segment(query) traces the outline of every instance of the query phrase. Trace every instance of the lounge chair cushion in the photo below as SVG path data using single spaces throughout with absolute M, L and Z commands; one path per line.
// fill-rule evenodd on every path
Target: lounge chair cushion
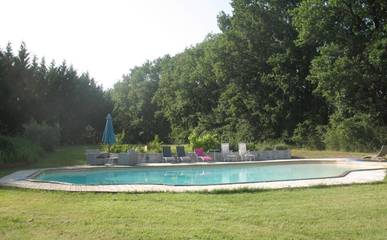
M 201 156 L 200 158 L 204 161 L 210 161 L 213 159 L 209 156 Z

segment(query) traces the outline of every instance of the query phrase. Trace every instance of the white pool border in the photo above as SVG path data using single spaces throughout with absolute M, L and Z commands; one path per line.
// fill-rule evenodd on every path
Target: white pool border
M 300 162 L 321 161 L 327 162 L 332 161 L 336 162 L 338 161 L 348 163 L 348 161 L 356 161 L 356 164 L 362 164 L 366 168 L 372 168 L 371 170 L 365 169 L 350 171 L 343 176 L 326 178 L 293 180 L 251 183 L 231 184 L 196 186 L 181 186 L 159 185 L 148 185 L 144 184 L 136 185 L 76 185 L 60 183 L 36 181 L 30 179 L 31 176 L 35 175 L 41 171 L 47 169 L 38 169 L 18 171 L 0 179 L 0 186 L 16 187 L 21 188 L 48 190 L 68 191 L 75 192 L 192 192 L 203 191 L 226 190 L 249 189 L 274 189 L 287 188 L 306 187 L 324 185 L 341 185 L 365 183 L 379 182 L 383 181 L 386 176 L 387 163 L 379 162 L 358 161 L 357 159 L 345 158 L 317 158 L 315 159 L 293 159 L 246 162 L 237 162 L 227 163 L 223 162 L 207 163 L 196 163 L 172 164 L 168 163 L 160 164 L 143 164 L 138 166 L 171 166 L 194 165 L 240 164 L 262 163 L 260 164 L 271 163 L 292 162 L 296 163 Z M 104 168 L 105 166 L 95 167 L 97 166 L 77 166 L 58 168 L 48 168 L 51 169 L 67 169 L 69 170 L 95 168 Z M 129 166 L 109 166 L 118 168 L 123 167 L 131 167 Z

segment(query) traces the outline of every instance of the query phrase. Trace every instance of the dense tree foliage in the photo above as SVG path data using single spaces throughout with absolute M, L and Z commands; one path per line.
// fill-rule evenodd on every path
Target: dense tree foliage
M 232 0 L 233 13 L 229 15 L 222 12 L 218 15 L 219 34 L 210 34 L 200 43 L 174 56 L 165 56 L 132 69 L 113 89 L 103 92 L 86 73 L 80 75 L 70 66 L 64 64 L 47 66 L 43 60 L 31 59 L 24 45 L 14 54 L 10 46 L 0 52 L 0 102 L 0 125 L 2 133 L 17 133 L 30 119 L 51 124 L 60 124 L 63 142 L 71 142 L 80 137 L 86 126 L 101 130 L 105 113 L 112 110 L 116 129 L 127 143 L 146 143 L 159 136 L 162 141 L 179 143 L 188 141 L 189 136 L 216 136 L 218 141 L 234 143 L 239 141 L 256 142 L 274 139 L 315 148 L 325 147 L 348 150 L 370 150 L 387 141 L 387 5 L 385 1 L 367 0 Z
M 160 79 L 160 74 L 162 63 L 169 60 L 168 56 L 163 59 L 159 59 L 153 62 L 148 62 L 141 66 L 133 69 L 130 74 L 123 76 L 123 80 L 115 85 L 112 94 L 112 98 L 115 104 L 113 113 L 115 124 L 120 127 L 118 128 L 123 130 L 126 137 L 126 141 L 146 143 L 153 139 L 157 135 L 164 140 L 168 140 L 170 130 L 169 125 L 166 121 L 157 104 L 153 103 L 153 97 L 158 87 Z
M 387 124 L 387 34 L 387 5 L 383 1 L 313 0 L 292 0 L 288 1 L 268 0 L 232 0 L 233 11 L 231 15 L 219 13 L 218 24 L 223 33 L 210 35 L 202 42 L 172 57 L 167 57 L 134 69 L 113 90 L 115 108 L 118 115 L 125 114 L 124 122 L 119 126 L 137 136 L 128 140 L 150 140 L 153 133 L 175 142 L 186 142 L 190 133 L 212 132 L 218 135 L 221 141 L 261 141 L 271 139 L 279 139 L 290 142 L 309 143 L 312 147 L 321 148 L 327 143 L 331 148 L 332 134 L 344 120 L 350 132 L 350 124 L 362 127 L 366 121 L 371 123 L 383 133 Z M 377 137 L 376 145 L 386 141 L 385 134 Z M 147 131 L 147 138 L 137 135 Z M 160 130 L 170 129 L 169 135 Z M 159 123 L 157 128 L 152 127 L 155 121 Z M 356 132 L 369 132 L 365 128 Z M 140 128 L 133 127 L 141 121 Z
M 324 97 L 327 101 L 342 118 L 347 118 L 360 113 L 368 113 L 387 125 L 387 21 L 387 1 L 318 1 L 303 1 L 295 11 L 295 25 L 299 32 L 298 44 L 303 45 L 315 44 L 318 48 L 318 54 L 313 60 L 308 80 L 316 84 L 316 92 Z
M 59 66 L 52 62 L 48 67 L 43 57 L 40 61 L 35 57 L 31 57 L 23 42 L 15 55 L 9 43 L 4 51 L 0 51 L 0 134 L 14 135 L 23 133 L 23 125 L 33 121 L 58 126 L 60 130 L 62 138 L 62 143 L 75 143 L 84 142 L 86 126 L 88 130 L 93 129 L 98 133 L 104 125 L 104 118 L 107 112 L 111 111 L 112 105 L 110 99 L 86 72 L 79 75 L 73 67 L 67 65 L 65 61 Z

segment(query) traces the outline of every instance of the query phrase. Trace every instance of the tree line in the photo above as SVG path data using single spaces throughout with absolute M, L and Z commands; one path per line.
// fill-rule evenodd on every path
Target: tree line
M 58 65 L 53 61 L 48 65 L 43 58 L 39 60 L 36 56 L 31 55 L 23 42 L 15 54 L 10 43 L 0 52 L 0 135 L 7 135 L 11 136 L 24 134 L 26 125 L 37 126 L 40 132 L 44 131 L 44 126 L 51 126 L 57 128 L 60 133 L 59 141 L 63 144 L 71 144 L 95 141 L 98 134 L 104 127 L 104 117 L 113 107 L 108 93 L 104 92 L 101 86 L 98 86 L 88 73 L 78 73 L 71 65 L 67 65 L 65 61 Z M 43 136 L 48 138 L 52 136 Z
M 314 0 L 303 1 L 297 0 L 282 1 L 272 0 L 232 0 L 232 15 L 221 12 L 218 17 L 218 23 L 221 33 L 208 35 L 204 41 L 174 56 L 167 55 L 134 68 L 112 89 L 113 111 L 118 128 L 126 132 L 128 142 L 148 142 L 157 134 L 164 142 L 186 142 L 191 133 L 214 133 L 222 141 L 235 142 L 240 141 L 253 142 L 266 141 L 274 139 L 314 148 L 328 147 L 347 150 L 363 150 L 372 149 L 387 141 L 386 127 L 387 123 L 387 18 L 387 3 L 382 1 Z
M 93 142 L 103 130 L 105 114 L 112 112 L 116 131 L 125 143 L 148 143 L 157 135 L 164 143 L 186 143 L 190 136 L 213 135 L 218 141 L 234 143 L 241 141 L 248 142 L 278 141 L 313 148 L 329 148 L 360 151 L 374 149 L 387 141 L 387 2 L 374 0 L 290 0 L 286 1 L 270 0 L 232 0 L 232 14 L 219 13 L 217 21 L 222 33 L 208 35 L 204 41 L 173 56 L 167 55 L 133 68 L 111 89 L 105 91 L 86 73 L 79 73 L 65 62 L 58 65 L 53 62 L 47 65 L 45 60 L 31 55 L 23 43 L 15 54 L 10 44 L 0 51 L 0 135 L 19 135 L 24 133 L 27 125 L 33 127 L 28 132 L 33 134 L 48 126 L 59 128 L 61 144 Z

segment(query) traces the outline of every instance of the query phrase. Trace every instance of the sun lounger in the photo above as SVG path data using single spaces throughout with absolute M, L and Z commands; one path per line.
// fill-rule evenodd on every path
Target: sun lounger
M 104 165 L 105 163 L 105 159 L 99 158 L 98 158 L 101 154 L 100 150 L 98 149 L 86 149 L 86 154 L 85 152 L 86 157 L 86 161 L 88 165 Z
M 368 156 L 362 157 L 365 159 L 370 160 L 383 161 L 387 160 L 386 156 L 387 154 L 387 145 L 383 145 L 380 150 L 376 155 L 372 156 Z
M 238 155 L 234 153 L 230 152 L 229 145 L 229 143 L 222 143 L 221 146 L 221 150 L 222 156 L 224 161 L 237 161 L 238 159 Z
M 386 156 L 387 154 L 387 145 L 383 145 L 381 148 L 381 149 L 377 155 L 376 156 L 376 157 L 380 157 L 381 158 Z
M 162 151 L 163 161 L 166 162 L 172 162 L 176 163 L 176 158 L 172 155 L 171 148 L 170 146 L 164 146 L 162 147 Z
M 256 158 L 254 154 L 248 152 L 247 150 L 246 143 L 239 143 L 238 146 L 239 155 L 240 155 L 242 160 L 245 161 L 254 161 L 255 159 Z
M 86 155 L 87 163 L 90 165 L 103 165 L 107 163 L 108 157 L 102 153 L 90 153 Z
M 186 155 L 184 146 L 176 146 L 177 157 L 180 163 L 181 162 L 190 162 L 192 161 L 191 157 L 190 157 Z
M 212 161 L 212 158 L 204 153 L 204 149 L 202 148 L 195 148 L 194 152 L 195 152 L 196 157 L 204 162 L 205 161 Z

